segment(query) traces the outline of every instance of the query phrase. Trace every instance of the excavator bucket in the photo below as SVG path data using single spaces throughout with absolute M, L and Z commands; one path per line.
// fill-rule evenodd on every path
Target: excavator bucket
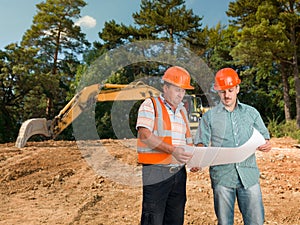
M 47 121 L 45 118 L 33 118 L 35 119 L 30 119 L 24 122 L 21 127 L 19 131 L 18 137 L 16 142 L 15 146 L 19 148 L 23 148 L 30 137 L 36 134 L 40 134 L 46 136 L 46 137 L 50 137 L 51 136 L 50 132 L 48 128 Z

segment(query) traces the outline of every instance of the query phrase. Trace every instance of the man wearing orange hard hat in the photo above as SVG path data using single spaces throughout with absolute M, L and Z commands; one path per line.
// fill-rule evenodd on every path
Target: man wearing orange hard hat
M 191 153 L 184 152 L 182 145 L 192 145 L 192 138 L 188 121 L 187 113 L 182 102 L 186 90 L 190 89 L 194 89 L 190 84 L 191 79 L 188 71 L 181 67 L 177 66 L 172 66 L 166 70 L 162 78 L 163 84 L 163 93 L 158 97 L 153 97 L 145 100 L 141 105 L 139 109 L 136 127 L 138 131 L 138 141 L 137 145 L 138 153 L 138 160 L 143 166 L 142 170 L 143 188 L 143 199 L 142 206 L 141 225 L 182 225 L 184 222 L 184 212 L 186 200 L 186 180 L 187 178 L 185 165 L 192 157 Z
M 236 71 L 230 68 L 225 68 L 220 70 L 216 73 L 214 87 L 220 98 L 220 103 L 216 106 L 204 114 L 200 121 L 195 140 L 195 144 L 199 146 L 230 147 L 239 147 L 249 140 L 253 132 L 253 128 L 257 129 L 266 139 L 266 143 L 258 147 L 257 150 L 267 152 L 271 150 L 270 137 L 269 133 L 258 111 L 253 107 L 240 102 L 237 97 L 240 90 L 240 85 L 241 81 Z M 234 223 L 234 216 L 235 200 L 237 200 L 245 225 L 262 225 L 264 222 L 264 209 L 259 181 L 260 173 L 256 161 L 255 153 L 240 163 L 234 163 L 221 165 L 211 166 L 209 170 L 214 199 L 214 208 L 218 221 L 218 225 L 224 224 L 231 225 Z

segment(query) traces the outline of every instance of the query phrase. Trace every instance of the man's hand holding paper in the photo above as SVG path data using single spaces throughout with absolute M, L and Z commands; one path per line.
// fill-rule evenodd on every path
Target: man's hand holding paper
M 240 162 L 244 160 L 253 154 L 254 154 L 257 149 L 263 151 L 268 151 L 271 149 L 270 145 L 259 132 L 255 129 L 253 129 L 253 133 L 250 139 L 243 145 L 239 147 L 234 148 L 222 147 L 202 147 L 188 146 L 184 146 L 185 151 L 193 154 L 193 156 L 187 164 L 187 168 L 203 168 L 209 166 Z

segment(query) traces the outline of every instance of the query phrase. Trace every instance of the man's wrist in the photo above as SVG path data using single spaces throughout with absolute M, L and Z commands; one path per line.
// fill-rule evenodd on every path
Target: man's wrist
M 168 153 L 170 154 L 174 154 L 172 153 L 174 152 L 176 147 L 172 145 L 170 145 L 168 149 Z

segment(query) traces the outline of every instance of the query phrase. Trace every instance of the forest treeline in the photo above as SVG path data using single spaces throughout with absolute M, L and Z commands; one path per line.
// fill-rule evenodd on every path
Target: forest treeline
M 24 33 L 21 42 L 13 42 L 0 51 L 0 143 L 15 142 L 21 124 L 29 118 L 54 118 L 75 94 L 79 89 L 81 79 L 93 63 L 103 55 L 122 46 L 139 41 L 162 41 L 186 48 L 202 60 L 214 72 L 224 67 L 234 68 L 239 74 L 242 80 L 239 100 L 256 107 L 271 130 L 272 135 L 286 135 L 277 128 L 278 124 L 295 123 L 294 129 L 299 130 L 300 126 L 300 78 L 299 73 L 300 47 L 300 2 L 296 0 L 241 0 L 231 1 L 225 10 L 229 20 L 228 24 L 217 23 L 214 27 L 209 27 L 202 24 L 203 17 L 194 13 L 192 9 L 187 8 L 184 0 L 141 0 L 139 11 L 127 16 L 132 16 L 134 23 L 128 26 L 122 23 L 118 24 L 115 20 L 107 21 L 103 29 L 99 33 L 99 40 L 89 44 L 81 28 L 73 22 L 80 18 L 80 13 L 87 3 L 82 0 L 46 0 L 36 5 L 37 11 L 33 18 L 31 27 Z M 159 77 L 169 65 L 159 62 L 144 61 L 127 65 L 111 73 L 106 81 L 110 83 L 127 84 L 143 77 Z M 111 122 L 111 102 L 97 103 L 95 117 L 98 132 L 101 138 L 111 138 L 115 137 Z M 72 126 L 59 135 L 63 139 L 73 139 Z M 193 80 L 196 87 L 195 94 L 201 94 L 202 90 L 197 81 Z M 130 116 L 130 124 L 135 124 L 135 116 Z M 156 52 L 164 49 L 157 48 Z M 172 51 L 179 51 L 177 47 Z

